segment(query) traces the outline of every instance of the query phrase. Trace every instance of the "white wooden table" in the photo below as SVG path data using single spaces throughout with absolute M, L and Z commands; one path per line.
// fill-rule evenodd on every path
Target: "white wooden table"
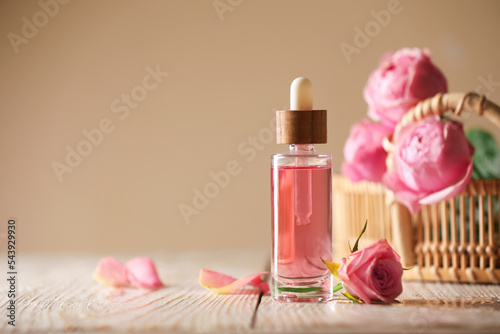
M 18 285 L 17 314 L 15 331 L 21 333 L 64 333 L 69 332 L 92 333 L 104 332 L 219 333 L 401 333 L 500 333 L 500 286 L 405 282 L 403 295 L 398 298 L 400 303 L 389 305 L 375 305 L 353 304 L 340 295 L 338 300 L 320 304 L 298 303 L 290 304 L 273 302 L 269 297 L 256 294 L 226 295 L 217 295 L 199 286 L 198 281 L 199 270 L 204 267 L 239 277 L 267 269 L 268 255 L 262 251 L 202 251 L 187 253 L 96 254 L 18 254 Z M 123 261 L 139 255 L 149 255 L 156 261 L 160 277 L 165 284 L 165 288 L 155 291 L 128 289 L 119 290 L 103 287 L 91 278 L 99 257 L 112 255 Z M 6 282 L 3 278 L 0 287 L 0 332 L 10 332 L 14 327 L 7 325 L 6 308 L 8 302 Z

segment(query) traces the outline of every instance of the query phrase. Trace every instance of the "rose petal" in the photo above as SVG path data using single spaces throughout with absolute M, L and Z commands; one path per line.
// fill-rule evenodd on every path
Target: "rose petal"
M 393 172 L 388 172 L 384 175 L 383 180 L 384 184 L 395 193 L 396 199 L 401 203 L 407 207 L 412 214 L 416 213 L 421 209 L 420 196 L 413 190 L 406 186 L 405 182 L 402 182 L 397 173 Z
M 99 260 L 98 264 L 93 274 L 93 278 L 102 284 L 107 286 L 118 287 L 122 287 L 128 285 L 129 281 L 125 265 L 112 257 L 106 257 Z
M 240 279 L 236 279 L 230 276 L 206 269 L 201 269 L 199 279 L 200 285 L 219 294 L 230 294 L 236 292 L 244 287 L 248 285 L 254 286 L 264 293 L 269 291 L 269 285 L 261 279 L 261 275 L 269 274 L 266 272 L 258 273 L 244 277 Z
M 385 238 L 382 238 L 368 246 L 350 254 L 347 258 L 351 260 L 348 265 L 347 271 L 347 275 L 351 275 L 353 271 L 358 269 L 362 267 L 366 264 L 372 262 L 377 258 L 389 259 L 400 262 L 400 257 L 389 244 Z
M 469 165 L 463 178 L 458 182 L 442 190 L 429 195 L 421 199 L 419 203 L 423 205 L 434 204 L 439 202 L 443 200 L 446 200 L 459 194 L 466 186 L 470 180 L 472 174 L 473 166 L 472 160 Z
M 344 288 L 353 296 L 359 299 L 368 304 L 371 304 L 372 296 L 374 295 L 371 288 L 363 281 L 363 278 L 357 275 L 353 275 L 348 284 L 343 284 Z
M 341 258 L 341 265 L 338 271 L 338 276 L 342 281 L 344 289 L 351 295 L 356 298 L 360 299 L 369 304 L 370 304 L 370 299 L 363 289 L 367 286 L 355 275 L 351 276 L 347 274 L 347 269 L 348 265 L 346 259 L 347 258 Z M 351 279 L 352 276 L 352 281 Z
M 155 265 L 152 259 L 148 257 L 137 257 L 127 262 L 126 267 L 128 271 L 128 277 L 132 285 L 138 288 L 151 289 L 162 287 L 163 283 L 159 280 Z
M 379 300 L 386 303 L 390 303 L 403 292 L 402 282 L 403 268 L 400 262 L 390 259 L 385 259 L 383 260 L 376 260 L 371 263 L 368 272 L 372 279 L 368 282 L 372 285 L 370 290 L 366 292 L 370 295 L 370 300 Z M 379 282 L 373 278 L 374 270 L 378 270 L 376 269 L 384 271 L 389 275 Z M 382 282 L 384 286 L 379 286 Z

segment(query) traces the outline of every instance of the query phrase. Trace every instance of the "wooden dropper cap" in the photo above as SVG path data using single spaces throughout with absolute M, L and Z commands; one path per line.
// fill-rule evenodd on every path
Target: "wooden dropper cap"
M 290 89 L 290 110 L 280 110 L 276 112 L 277 128 L 277 144 L 318 144 L 327 142 L 327 110 L 312 110 L 313 103 L 312 84 L 307 78 L 299 77 L 292 82 Z

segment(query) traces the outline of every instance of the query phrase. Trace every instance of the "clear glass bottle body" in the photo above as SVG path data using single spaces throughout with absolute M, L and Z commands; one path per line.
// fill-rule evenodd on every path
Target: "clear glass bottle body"
M 283 301 L 327 301 L 332 299 L 332 276 L 320 259 L 332 261 L 332 178 L 331 155 L 318 154 L 312 144 L 290 145 L 290 151 L 282 154 L 276 154 L 271 157 L 272 245 L 271 273 L 272 279 L 272 298 Z

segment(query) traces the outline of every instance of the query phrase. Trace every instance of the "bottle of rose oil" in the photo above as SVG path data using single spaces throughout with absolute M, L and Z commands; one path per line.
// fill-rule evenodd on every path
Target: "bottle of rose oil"
M 312 84 L 307 78 L 297 78 L 291 83 L 290 102 L 290 110 L 277 111 L 277 144 L 289 144 L 289 152 L 272 155 L 271 160 L 272 236 L 272 257 L 271 262 L 272 296 L 275 300 L 291 302 L 313 302 L 332 300 L 332 276 L 320 259 L 332 261 L 332 178 L 331 155 L 317 153 L 313 145 L 327 142 L 326 110 L 312 110 Z

